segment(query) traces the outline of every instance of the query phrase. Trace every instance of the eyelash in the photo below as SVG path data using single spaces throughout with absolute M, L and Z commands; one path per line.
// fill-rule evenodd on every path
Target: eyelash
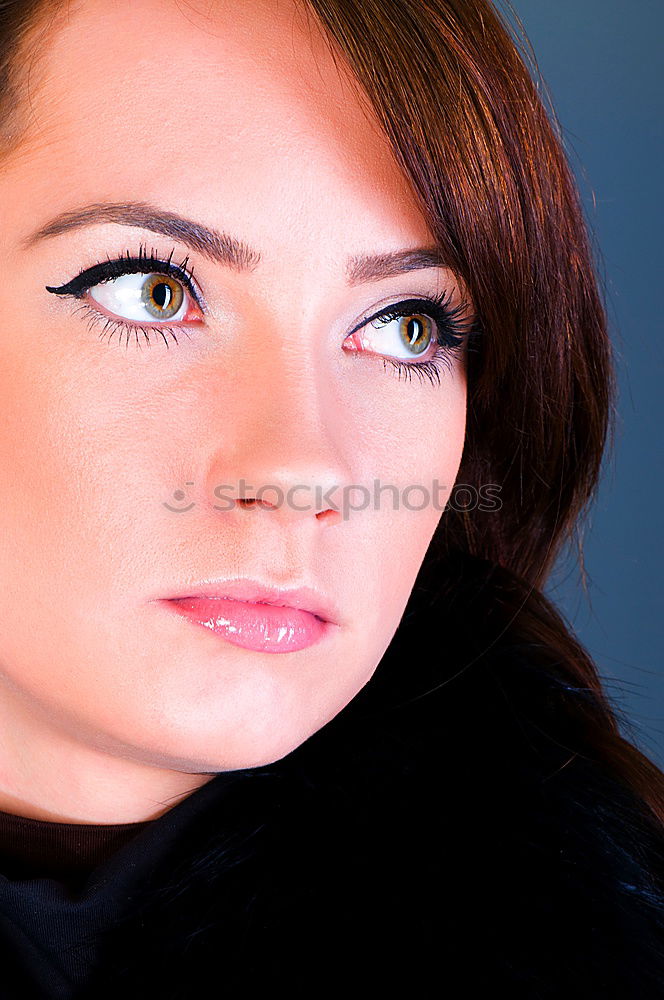
M 441 369 L 450 367 L 450 355 L 461 350 L 466 337 L 479 334 L 479 328 L 475 322 L 469 329 L 461 320 L 464 303 L 451 307 L 449 293 L 444 291 L 436 296 L 405 299 L 396 303 L 362 321 L 352 332 L 356 332 L 375 320 L 388 321 L 416 314 L 424 314 L 434 321 L 438 331 L 434 341 L 438 346 L 433 358 L 422 362 L 404 362 L 398 359 L 383 357 L 384 367 L 390 365 L 410 380 L 414 371 L 422 381 L 425 377 L 433 384 L 440 384 Z M 141 244 L 135 257 L 128 251 L 118 258 L 106 259 L 83 271 L 61 287 L 46 286 L 46 290 L 55 294 L 81 299 L 90 289 L 103 282 L 132 273 L 156 274 L 173 277 L 182 283 L 203 312 L 205 300 L 193 277 L 193 266 L 187 269 L 188 256 L 179 264 L 172 263 L 173 249 L 166 260 L 156 256 L 154 249 L 148 254 L 146 244 Z M 103 321 L 101 339 L 108 330 L 111 338 L 115 331 L 126 332 L 126 348 L 132 331 L 139 347 L 138 333 L 142 332 L 149 345 L 151 332 L 159 332 L 167 346 L 171 347 L 163 334 L 170 334 L 177 344 L 176 330 L 182 330 L 189 335 L 185 327 L 172 327 L 165 323 L 151 326 L 107 317 L 84 301 L 80 308 L 90 314 L 89 330 Z
M 469 329 L 461 319 L 466 304 L 462 302 L 455 307 L 450 306 L 451 293 L 446 290 L 432 297 L 419 297 L 402 300 L 367 318 L 358 329 L 378 319 L 388 321 L 413 315 L 425 315 L 434 320 L 438 333 L 433 342 L 437 343 L 437 350 L 431 359 L 421 362 L 404 362 L 395 358 L 382 357 L 384 368 L 389 365 L 397 369 L 399 379 L 403 373 L 409 381 L 414 373 L 422 381 L 425 377 L 433 384 L 439 385 L 441 369 L 451 369 L 451 355 L 460 351 L 467 336 L 479 334 L 479 327 L 474 321 Z
M 47 291 L 57 294 L 82 299 L 84 294 L 101 282 L 134 273 L 150 274 L 154 273 L 175 278 L 182 283 L 202 310 L 204 299 L 193 278 L 193 266 L 187 269 L 188 255 L 179 265 L 172 263 L 173 249 L 166 260 L 159 258 L 153 249 L 148 255 L 146 244 L 141 244 L 135 257 L 127 250 L 123 256 L 113 259 L 109 258 L 81 272 L 67 283 L 59 287 L 46 286 Z M 188 335 L 186 328 L 169 326 L 165 323 L 152 326 L 105 317 L 102 313 L 84 301 L 79 309 L 90 314 L 89 329 L 103 322 L 100 338 L 109 330 L 111 337 L 115 331 L 126 332 L 126 347 L 128 347 L 130 334 L 134 332 L 137 344 L 139 331 L 143 333 L 148 343 L 152 332 L 159 332 L 167 347 L 171 347 L 163 334 L 169 333 L 178 344 L 175 329 L 183 330 Z

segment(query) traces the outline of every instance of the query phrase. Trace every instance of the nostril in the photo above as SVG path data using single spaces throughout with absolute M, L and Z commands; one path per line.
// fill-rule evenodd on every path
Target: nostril
M 236 503 L 242 507 L 249 509 L 256 507 L 271 509 L 275 507 L 275 504 L 261 498 L 245 498 L 241 497 L 236 499 Z
M 331 525 L 337 525 L 341 520 L 341 512 L 333 508 L 330 508 L 316 513 L 315 518 Z

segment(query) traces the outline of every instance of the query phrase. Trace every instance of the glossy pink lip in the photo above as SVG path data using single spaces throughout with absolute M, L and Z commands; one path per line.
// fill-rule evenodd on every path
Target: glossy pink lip
M 248 579 L 200 584 L 189 587 L 186 594 L 168 598 L 161 601 L 174 611 L 193 622 L 209 629 L 235 645 L 261 652 L 293 652 L 311 645 L 326 636 L 337 627 L 336 614 L 310 587 L 284 590 L 266 587 Z

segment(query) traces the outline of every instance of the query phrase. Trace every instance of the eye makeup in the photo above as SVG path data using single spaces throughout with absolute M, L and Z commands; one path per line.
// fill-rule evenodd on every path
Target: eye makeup
M 435 325 L 435 333 L 431 334 L 427 347 L 435 346 L 436 350 L 432 357 L 424 361 L 404 361 L 377 351 L 373 352 L 380 355 L 386 368 L 388 364 L 396 369 L 399 377 L 403 374 L 409 381 L 414 373 L 421 380 L 426 378 L 433 384 L 440 384 L 441 370 L 451 368 L 451 361 L 455 353 L 461 352 L 469 333 L 479 334 L 479 328 L 474 322 L 468 330 L 468 324 L 463 318 L 465 303 L 461 302 L 456 307 L 451 305 L 451 292 L 443 291 L 437 295 L 404 299 L 386 307 L 364 319 L 349 336 L 354 336 L 356 332 L 378 322 L 383 326 L 395 321 L 408 320 L 405 330 L 399 321 L 399 331 L 402 337 L 402 343 L 417 344 L 419 353 L 424 353 L 425 348 L 419 347 L 417 333 L 425 327 L 424 318 Z
M 449 366 L 454 353 L 462 350 L 469 334 L 477 335 L 479 328 L 475 322 L 469 328 L 463 317 L 465 303 L 451 306 L 451 293 L 443 292 L 436 296 L 412 297 L 395 302 L 362 319 L 344 340 L 351 342 L 350 350 L 367 353 L 361 331 L 370 328 L 370 340 L 377 337 L 376 331 L 394 322 L 399 323 L 400 348 L 408 350 L 413 345 L 417 348 L 412 361 L 400 359 L 373 348 L 367 352 L 382 357 L 385 368 L 388 364 L 409 379 L 415 374 L 421 379 L 426 378 L 433 384 L 439 384 L 441 370 Z M 151 281 L 146 286 L 148 295 L 157 289 L 159 298 L 183 300 L 182 292 L 172 288 L 173 281 L 182 285 L 185 293 L 203 314 L 208 310 L 204 295 L 193 275 L 193 267 L 187 267 L 188 256 L 178 264 L 173 262 L 174 249 L 166 259 L 159 258 L 153 249 L 149 254 L 144 243 L 134 256 L 128 250 L 120 257 L 99 262 L 84 270 L 62 286 L 45 286 L 50 293 L 73 298 L 81 302 L 80 309 L 89 314 L 89 327 L 104 324 L 99 337 L 117 332 L 126 334 L 126 347 L 132 334 L 140 347 L 138 335 L 142 333 L 148 345 L 153 334 L 161 336 L 168 347 L 167 333 L 178 344 L 176 332 L 183 331 L 189 336 L 186 326 L 157 322 L 150 325 L 120 317 L 116 319 L 101 312 L 86 297 L 93 289 L 132 274 L 150 275 Z M 130 290 L 131 299 L 147 304 L 146 291 Z M 422 361 L 414 360 L 432 347 L 436 348 L 433 355 Z M 423 338 L 419 335 L 424 331 L 428 336 L 426 347 L 422 347 Z M 164 304 L 160 301 L 155 308 L 157 315 Z M 158 282 L 158 276 L 163 276 L 168 281 Z
M 163 337 L 166 347 L 170 346 L 164 334 L 169 333 L 177 344 L 175 329 L 187 331 L 185 327 L 171 327 L 164 323 L 149 327 L 136 322 L 108 317 L 84 300 L 85 295 L 98 285 L 132 274 L 160 275 L 175 279 L 183 285 L 202 312 L 206 310 L 205 298 L 195 279 L 193 266 L 187 268 L 188 256 L 179 264 L 173 263 L 174 248 L 166 259 L 159 258 L 153 249 L 148 255 L 146 244 L 141 244 L 135 256 L 128 249 L 121 257 L 113 259 L 109 258 L 85 269 L 68 282 L 58 287 L 45 285 L 46 290 L 54 294 L 73 298 L 82 301 L 81 309 L 89 314 L 89 328 L 104 323 L 100 338 L 108 331 L 112 335 L 114 331 L 126 332 L 126 347 L 133 332 L 138 346 L 138 333 L 142 332 L 149 346 L 152 331 Z

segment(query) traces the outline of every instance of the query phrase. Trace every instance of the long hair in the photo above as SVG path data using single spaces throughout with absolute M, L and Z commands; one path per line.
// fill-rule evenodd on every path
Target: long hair
M 589 711 L 586 697 L 570 698 L 564 710 L 583 716 L 589 751 L 637 796 L 664 829 L 664 773 L 620 732 L 617 715 L 603 690 L 595 665 L 558 611 L 540 590 L 565 543 L 578 542 L 578 526 L 595 493 L 605 447 L 611 435 L 616 383 L 608 327 L 590 236 L 554 111 L 545 107 L 535 64 L 528 65 L 528 43 L 488 0 L 305 0 L 324 27 L 332 56 L 343 55 L 379 120 L 451 270 L 460 277 L 471 295 L 481 336 L 470 340 L 468 356 L 468 413 L 466 439 L 457 482 L 470 486 L 476 497 L 487 483 L 499 486 L 500 509 L 445 510 L 425 561 L 425 570 L 463 552 L 498 565 L 512 582 L 514 613 L 531 642 L 545 642 L 564 665 L 571 689 L 593 693 Z
M 358 95 L 371 104 L 450 268 L 462 279 L 471 296 L 482 335 L 472 340 L 468 356 L 468 413 L 466 437 L 458 481 L 478 490 L 487 483 L 499 486 L 500 508 L 495 510 L 449 508 L 442 517 L 424 566 L 464 555 L 489 561 L 514 582 L 514 612 L 533 643 L 544 644 L 563 663 L 570 689 L 586 693 L 565 703 L 565 711 L 583 716 L 587 749 L 629 789 L 649 820 L 664 827 L 664 774 L 634 745 L 620 735 L 616 714 L 604 693 L 595 665 L 541 589 L 564 544 L 574 540 L 577 527 L 593 496 L 611 426 L 615 381 L 607 324 L 589 235 L 557 122 L 540 97 L 542 85 L 528 63 L 527 45 L 488 0 L 298 0 L 301 8 L 321 27 L 333 57 L 350 66 Z M 67 8 L 66 0 L 8 0 L 0 6 L 0 158 L 18 150 L 28 118 L 26 95 L 31 72 L 38 77 L 41 42 Z
M 482 484 L 498 484 L 501 504 L 499 510 L 446 510 L 435 545 L 439 553 L 458 548 L 507 567 L 532 584 L 541 585 L 595 487 L 608 428 L 613 386 L 610 342 L 583 215 L 561 141 L 547 115 L 534 82 L 496 10 L 484 0 L 308 0 L 363 87 L 419 202 L 428 224 L 450 268 L 462 278 L 473 299 L 483 336 L 469 351 L 468 423 L 459 481 L 478 490 Z

